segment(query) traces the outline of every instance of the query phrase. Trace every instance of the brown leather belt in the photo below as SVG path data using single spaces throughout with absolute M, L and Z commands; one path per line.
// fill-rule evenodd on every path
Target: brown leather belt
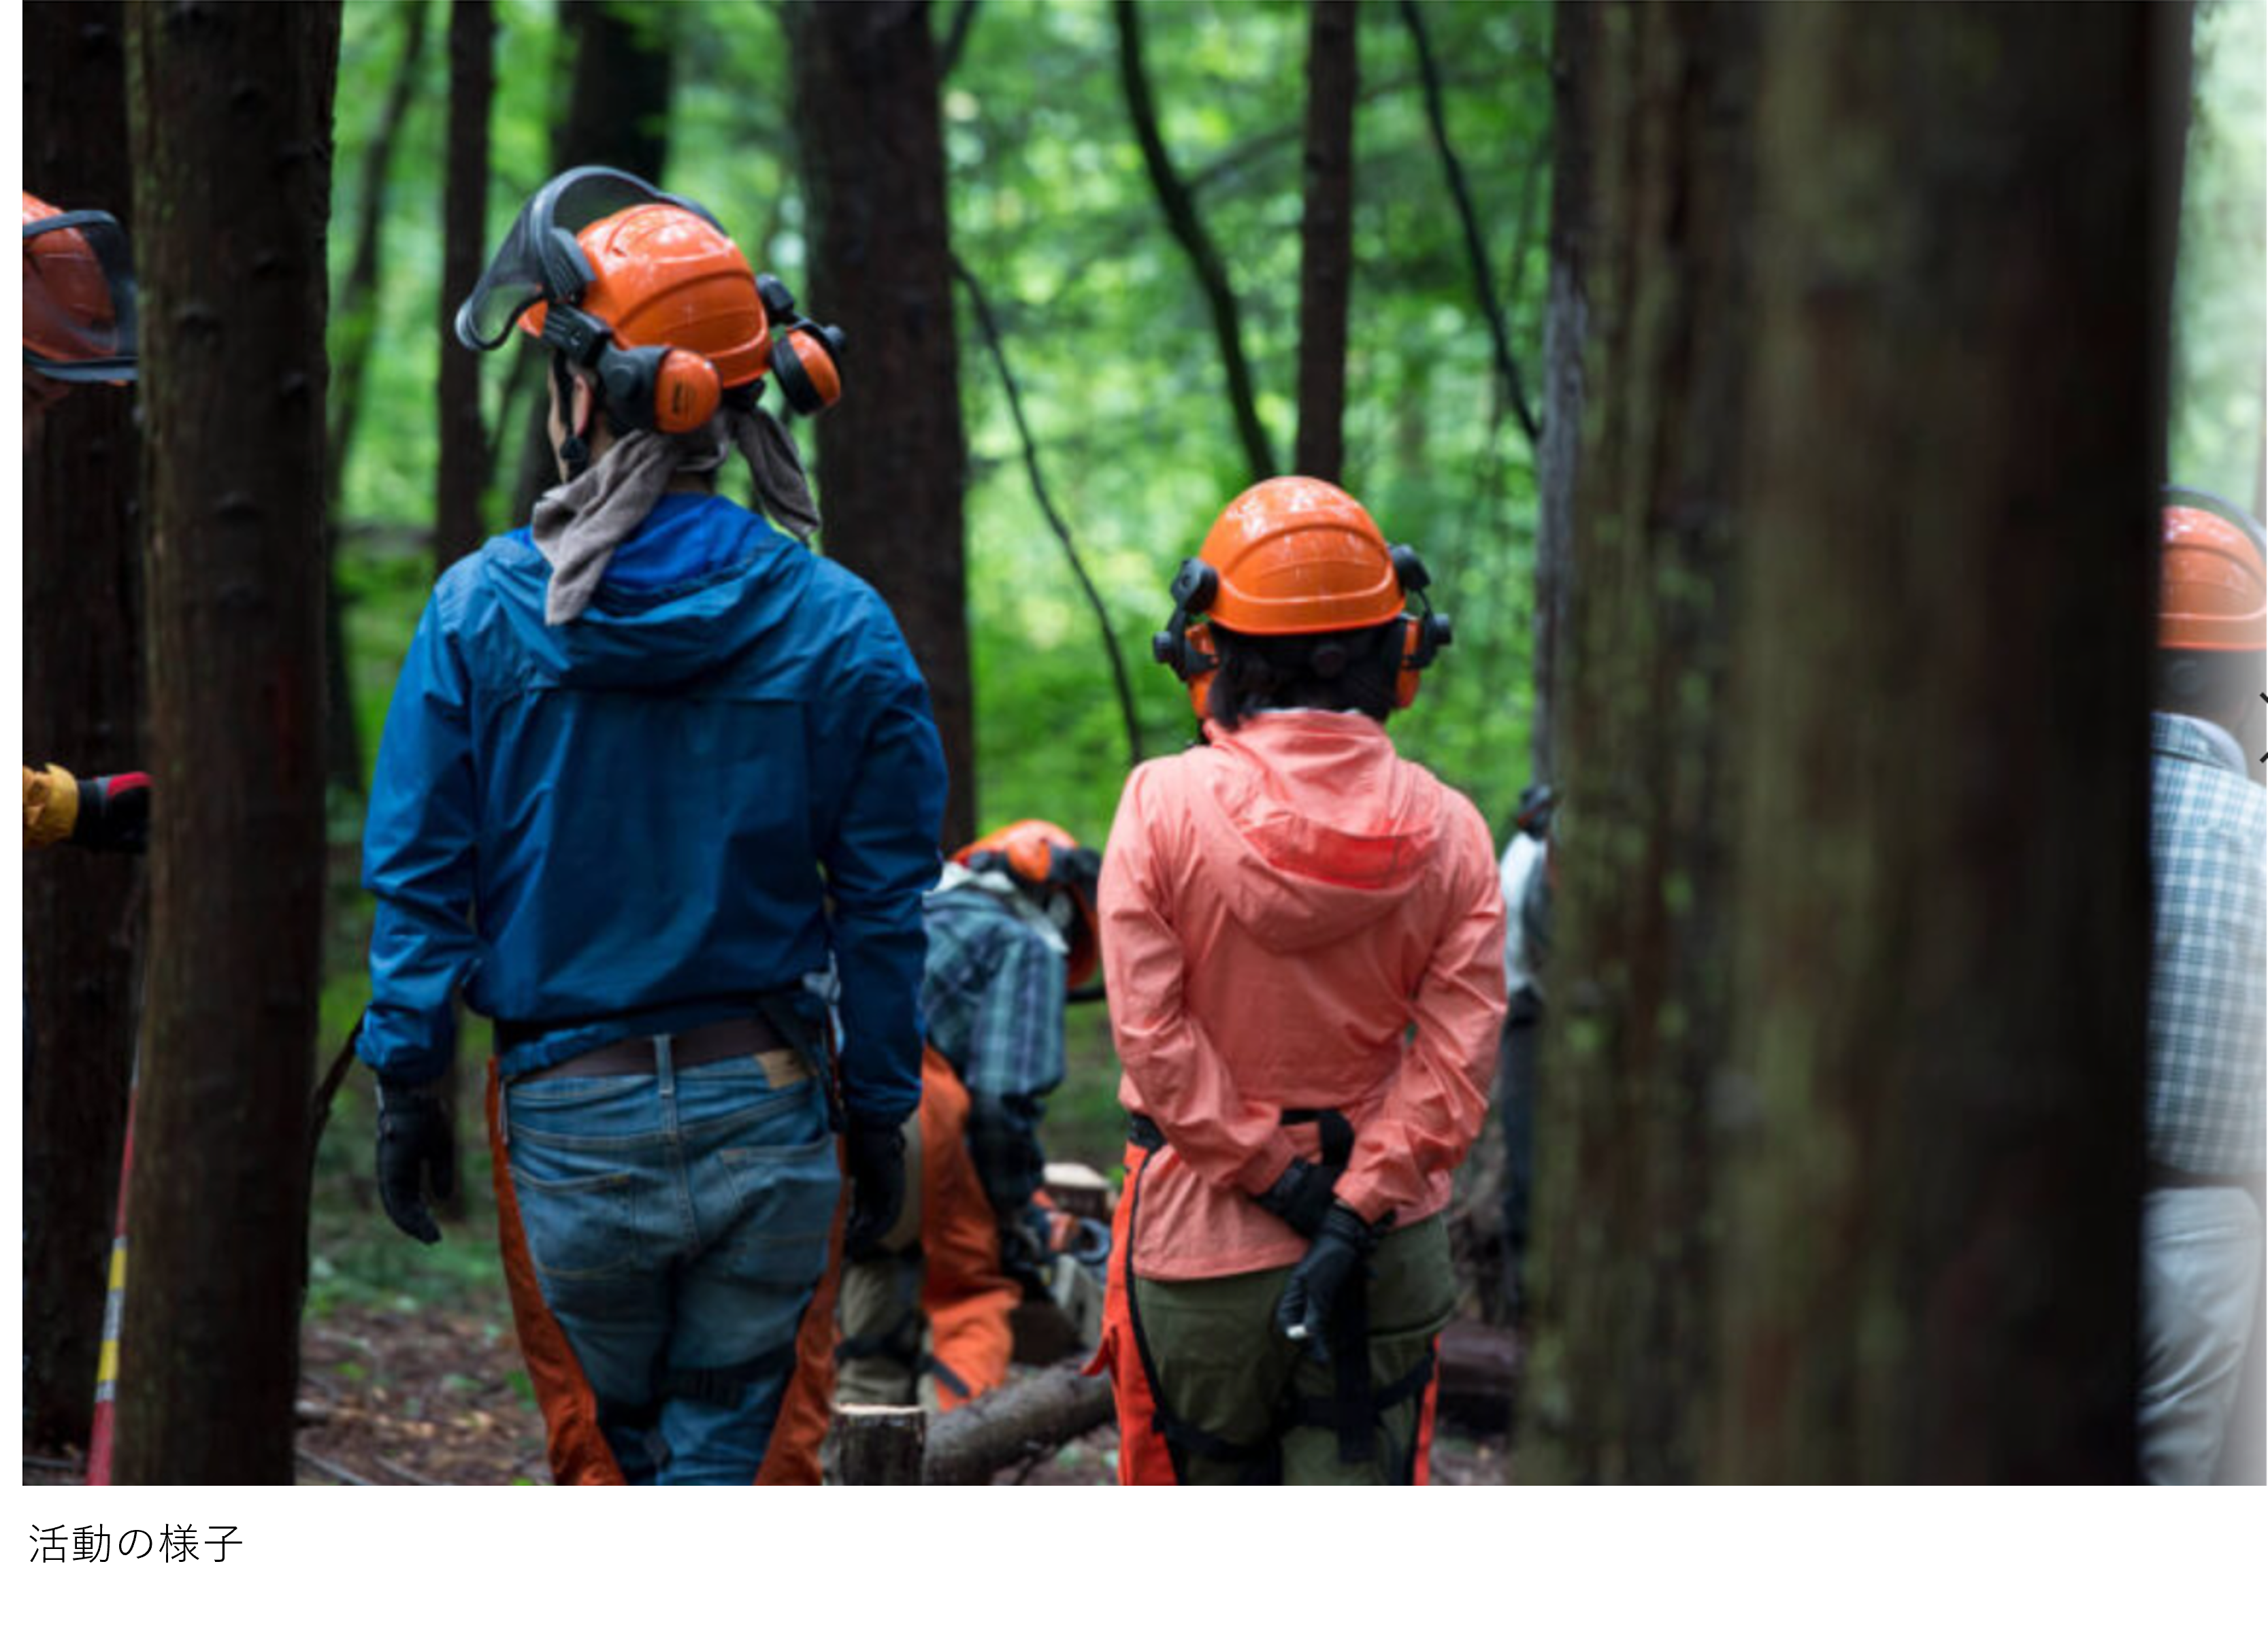
M 659 1073 L 659 1042 L 667 1040 L 673 1069 L 683 1070 L 744 1056 L 757 1056 L 765 1074 L 777 1084 L 799 1080 L 809 1075 L 807 1067 L 766 1018 L 752 1016 L 718 1020 L 666 1038 L 649 1036 L 618 1040 L 512 1079 L 516 1082 L 533 1082 L 574 1077 L 603 1077 Z

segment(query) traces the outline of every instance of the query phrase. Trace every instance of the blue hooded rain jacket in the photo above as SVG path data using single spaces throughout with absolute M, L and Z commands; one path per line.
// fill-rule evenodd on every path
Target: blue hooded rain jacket
M 499 1059 L 507 1077 L 625 1036 L 677 1031 L 749 1010 L 751 994 L 792 987 L 834 962 L 840 982 L 843 1093 L 854 1114 L 895 1122 L 918 1102 L 924 892 L 935 882 L 946 776 L 924 681 L 885 603 L 871 587 L 728 500 L 672 494 L 616 551 L 590 608 L 556 628 L 543 621 L 549 570 L 524 528 L 493 540 L 438 581 L 403 665 L 385 727 L 364 838 L 364 884 L 378 898 L 360 1055 L 387 1083 L 432 1081 L 454 1058 L 453 996 L 482 1015 L 542 1028 Z

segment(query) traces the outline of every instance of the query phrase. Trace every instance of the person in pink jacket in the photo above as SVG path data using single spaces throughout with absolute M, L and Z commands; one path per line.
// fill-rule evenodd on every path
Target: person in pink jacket
M 1284 477 L 1258 484 L 1230 504 L 1174 582 L 1174 613 L 1154 651 L 1189 686 L 1206 741 L 1178 755 L 1139 765 L 1124 787 L 1100 880 L 1102 956 L 1131 1132 L 1101 1353 L 1116 1393 L 1122 1483 L 1410 1483 L 1426 1479 L 1434 1395 L 1433 1350 L 1456 1294 L 1443 1218 L 1454 1173 L 1482 1128 L 1505 1003 L 1503 911 L 1490 831 L 1472 803 L 1397 754 L 1383 725 L 1450 637 L 1414 551 L 1389 546 L 1363 506 L 1329 482 Z

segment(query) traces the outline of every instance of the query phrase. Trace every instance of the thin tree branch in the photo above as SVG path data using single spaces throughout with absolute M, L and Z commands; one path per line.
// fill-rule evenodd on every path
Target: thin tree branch
M 335 512 L 348 446 L 358 419 L 365 373 L 376 327 L 376 290 L 382 246 L 387 173 L 416 83 L 425 40 L 430 8 L 424 0 L 413 0 L 402 7 L 404 46 L 361 167 L 354 250 L 330 320 L 343 341 L 332 388 L 332 415 L 328 429 L 326 514 Z
M 1257 412 L 1254 386 L 1242 346 L 1236 300 L 1226 268 L 1164 144 L 1142 55 L 1140 13 L 1133 0 L 1116 0 L 1121 79 L 1129 111 L 1150 177 L 1169 227 L 1190 259 L 1211 311 L 1238 432 L 1256 482 L 1275 474 L 1275 461 Z
M 950 260 L 954 275 L 968 293 L 985 344 L 995 364 L 1023 450 L 1024 461 L 1037 505 L 1060 542 L 1069 565 L 1095 617 L 1109 661 L 1125 731 L 1130 765 L 1138 764 L 1144 756 L 1139 719 L 1122 654 L 1104 605 L 1078 552 L 1067 525 L 1054 504 L 1042 475 L 1035 444 L 1023 408 L 1020 388 L 1006 357 L 998 329 L 981 284 L 956 255 Z
M 1416 48 L 1429 123 L 1462 229 L 1478 298 L 1491 333 L 1496 365 L 1510 394 L 1513 410 L 1532 448 L 1541 436 L 1541 425 L 1531 408 L 1510 344 L 1506 322 L 1489 271 L 1485 247 L 1462 168 L 1448 135 L 1440 83 L 1420 6 L 1412 0 L 1402 0 L 1401 9 Z
M 954 14 L 945 38 L 939 46 L 937 76 L 940 84 L 949 78 L 963 50 L 977 10 L 978 0 L 961 0 Z

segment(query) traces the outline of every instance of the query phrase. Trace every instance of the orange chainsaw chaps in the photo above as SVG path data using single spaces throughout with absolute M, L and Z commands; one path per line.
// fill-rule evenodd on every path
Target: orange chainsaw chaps
M 968 1393 L 961 1395 L 940 1376 L 937 1389 L 939 1410 L 951 1410 L 1005 1382 L 1014 1344 L 1010 1316 L 1022 1299 L 1020 1285 L 1001 1272 L 998 1224 L 968 1152 L 966 1133 L 970 1094 L 947 1062 L 933 1049 L 925 1049 L 923 1062 L 921 1240 L 925 1267 L 922 1302 L 930 1327 L 932 1353 L 944 1373 L 966 1384 Z
M 500 1082 L 496 1060 L 489 1062 L 486 1104 L 499 1244 L 522 1356 L 547 1428 L 547 1452 L 556 1485 L 620 1485 L 627 1482 L 599 1424 L 596 1399 L 564 1334 L 544 1301 L 525 1238 L 503 1133 Z
M 845 1174 L 831 1229 L 828 1266 L 798 1328 L 795 1364 L 755 1483 L 762 1487 L 821 1484 L 821 1447 L 830 1422 L 836 1379 L 836 1305 L 841 1275 L 850 1189 L 843 1149 L 838 1139 L 837 1159 Z
M 1106 1291 L 1102 1335 L 1096 1353 L 1083 1370 L 1086 1375 L 1108 1374 L 1111 1379 L 1119 1432 L 1117 1474 L 1120 1485 L 1177 1485 L 1171 1450 L 1158 1426 L 1158 1408 L 1142 1358 L 1127 1292 L 1132 1261 L 1134 1208 L 1141 1172 L 1151 1153 L 1130 1143 L 1125 1152 L 1126 1177 L 1113 1219 L 1114 1250 Z

